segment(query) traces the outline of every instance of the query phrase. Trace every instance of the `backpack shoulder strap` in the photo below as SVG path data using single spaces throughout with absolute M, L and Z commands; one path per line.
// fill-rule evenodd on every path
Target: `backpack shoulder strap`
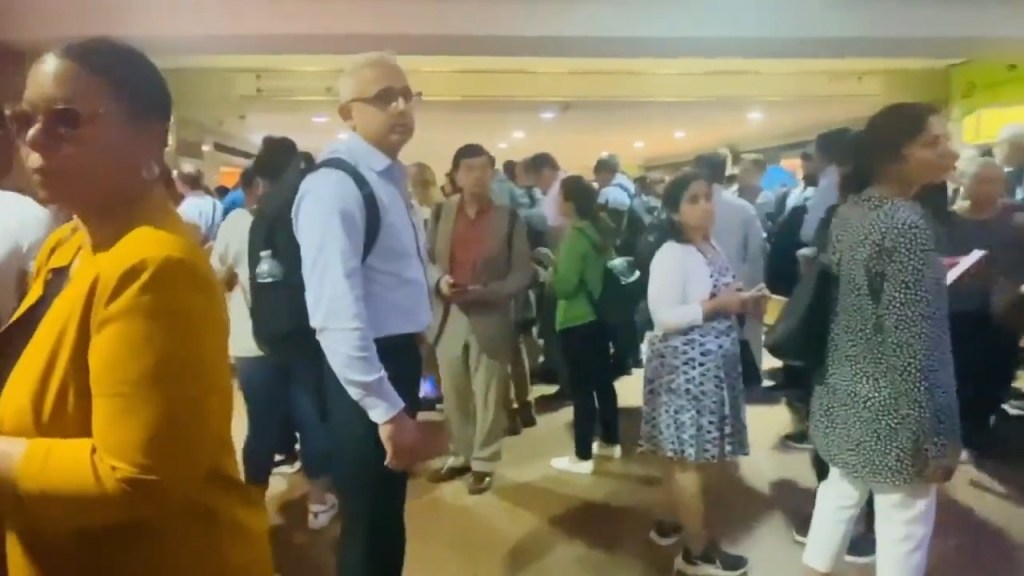
M 507 226 L 507 240 L 506 238 L 507 246 L 508 269 L 511 270 L 513 251 L 515 229 L 519 215 L 515 209 L 509 208 L 509 212 Z
M 324 168 L 341 171 L 350 177 L 358 189 L 363 202 L 366 214 L 366 219 L 362 257 L 362 262 L 366 261 L 378 241 L 381 230 L 381 221 L 382 217 L 379 203 L 373 188 L 363 174 L 350 162 L 342 158 L 332 157 L 321 161 L 312 168 L 310 173 Z

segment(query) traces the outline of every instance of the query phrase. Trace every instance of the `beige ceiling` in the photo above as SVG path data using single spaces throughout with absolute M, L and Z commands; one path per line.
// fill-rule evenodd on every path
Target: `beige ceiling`
M 424 102 L 417 112 L 417 134 L 404 153 L 405 161 L 423 161 L 443 172 L 457 146 L 474 141 L 490 149 L 499 159 L 518 158 L 540 151 L 552 152 L 570 171 L 587 171 L 602 152 L 618 153 L 626 164 L 635 165 L 661 160 L 677 159 L 739 141 L 747 146 L 775 144 L 809 136 L 828 127 L 858 122 L 879 108 L 884 102 L 862 99 L 830 99 L 764 102 L 652 102 L 632 103 L 586 102 L 569 103 L 563 113 L 548 121 L 538 115 L 549 108 L 530 102 Z M 245 126 L 254 139 L 269 133 L 291 135 L 309 150 L 319 150 L 337 139 L 344 127 L 327 104 L 291 102 L 289 110 L 262 110 L 255 102 L 246 115 Z M 748 120 L 748 113 L 755 110 L 764 114 L 761 121 Z M 322 115 L 330 117 L 329 122 L 317 123 L 312 118 Z M 522 139 L 513 138 L 514 131 L 525 132 Z M 685 138 L 675 138 L 676 131 L 685 131 Z M 643 142 L 643 148 L 634 147 L 635 142 Z
M 534 82 L 531 99 L 502 98 L 462 100 L 458 98 L 425 101 L 418 110 L 418 134 L 405 152 L 406 161 L 423 161 L 443 171 L 456 147 L 475 141 L 491 149 L 500 159 L 519 158 L 538 151 L 550 151 L 571 171 L 588 171 L 601 152 L 616 152 L 630 166 L 684 158 L 731 143 L 747 148 L 809 138 L 822 129 L 858 122 L 887 102 L 871 92 L 843 91 L 876 73 L 944 68 L 952 62 L 926 59 L 760 60 L 710 59 L 592 59 L 405 56 L 399 60 L 411 75 L 433 77 L 448 72 L 466 72 L 440 86 L 461 95 L 454 82 L 481 77 L 516 78 L 516 86 Z M 349 58 L 340 56 L 194 56 L 160 59 L 160 64 L 181 80 L 176 84 L 190 94 L 237 85 L 219 95 L 200 96 L 189 106 L 217 118 L 218 128 L 257 141 L 264 134 L 288 134 L 310 151 L 317 151 L 336 140 L 343 127 L 335 115 L 333 98 L 307 99 L 270 98 L 236 88 L 246 82 L 244 70 L 270 77 L 272 71 L 292 71 L 286 82 L 315 94 L 321 85 L 304 83 L 304 76 L 333 78 L 333 72 L 344 68 Z M 689 88 L 715 86 L 723 91 L 704 97 L 688 99 L 684 90 L 661 101 L 601 101 L 580 88 L 572 98 L 543 99 L 555 93 L 555 82 L 572 80 L 574 86 L 587 86 L 585 80 L 603 85 L 605 75 L 625 85 L 641 86 L 670 74 Z M 819 90 L 815 94 L 844 94 L 825 97 L 771 98 L 779 82 L 791 89 L 790 78 L 807 83 L 836 76 L 854 84 Z M 749 112 L 760 111 L 764 117 L 760 122 L 746 119 Z M 559 110 L 555 119 L 541 119 L 540 112 Z M 189 71 L 209 70 L 205 80 Z M 516 130 L 526 133 L 520 140 L 511 136 Z M 327 122 L 313 122 L 319 116 L 329 117 Z M 687 134 L 683 139 L 674 137 L 679 130 Z M 787 90 L 785 94 L 803 94 L 798 90 Z

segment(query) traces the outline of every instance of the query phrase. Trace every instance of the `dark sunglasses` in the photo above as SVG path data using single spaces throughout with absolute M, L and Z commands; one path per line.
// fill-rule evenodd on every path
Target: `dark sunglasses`
M 399 102 L 403 102 L 407 106 L 411 106 L 420 102 L 423 96 L 421 92 L 415 92 L 408 86 L 398 87 L 388 86 L 368 97 L 353 98 L 350 102 L 357 102 L 367 104 L 383 110 L 394 110 L 398 108 Z
M 87 113 L 76 107 L 63 105 L 50 107 L 40 110 L 35 110 L 22 106 L 16 106 L 5 109 L 4 114 L 5 123 L 8 131 L 17 142 L 24 142 L 32 128 L 38 126 L 49 136 L 66 137 L 78 131 L 88 123 L 101 115 L 101 111 Z

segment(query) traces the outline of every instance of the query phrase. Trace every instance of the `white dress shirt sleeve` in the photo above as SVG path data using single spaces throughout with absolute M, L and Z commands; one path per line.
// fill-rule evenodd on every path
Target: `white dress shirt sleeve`
M 817 229 L 829 208 L 838 203 L 839 197 L 838 184 L 834 185 L 830 181 L 828 184 L 824 183 L 812 194 L 806 204 L 807 210 L 800 232 L 800 238 L 803 243 L 809 245 L 813 243 Z
M 362 256 L 366 223 L 365 207 L 357 187 L 347 175 L 331 170 L 321 170 L 307 177 L 300 187 L 293 209 L 293 224 L 300 249 L 309 318 L 329 365 L 345 389 L 376 424 L 386 422 L 404 409 L 404 403 L 391 384 L 378 356 L 366 311 Z
M 231 259 L 232 248 L 231 244 L 234 237 L 233 229 L 237 217 L 232 214 L 228 217 L 220 228 L 217 236 L 212 245 L 210 256 L 210 262 L 219 280 L 223 281 L 233 270 Z
M 660 247 L 653 258 L 650 267 L 648 289 L 648 304 L 655 330 L 659 332 L 673 332 L 704 323 L 702 303 L 710 297 L 712 287 L 710 273 L 706 260 L 695 247 L 670 241 Z

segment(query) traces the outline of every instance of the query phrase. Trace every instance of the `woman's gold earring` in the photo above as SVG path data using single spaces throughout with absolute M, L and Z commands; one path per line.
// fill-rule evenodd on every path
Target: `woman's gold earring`
M 157 180 L 160 176 L 160 167 L 158 163 L 153 161 L 144 166 L 141 172 L 144 179 L 151 182 Z

